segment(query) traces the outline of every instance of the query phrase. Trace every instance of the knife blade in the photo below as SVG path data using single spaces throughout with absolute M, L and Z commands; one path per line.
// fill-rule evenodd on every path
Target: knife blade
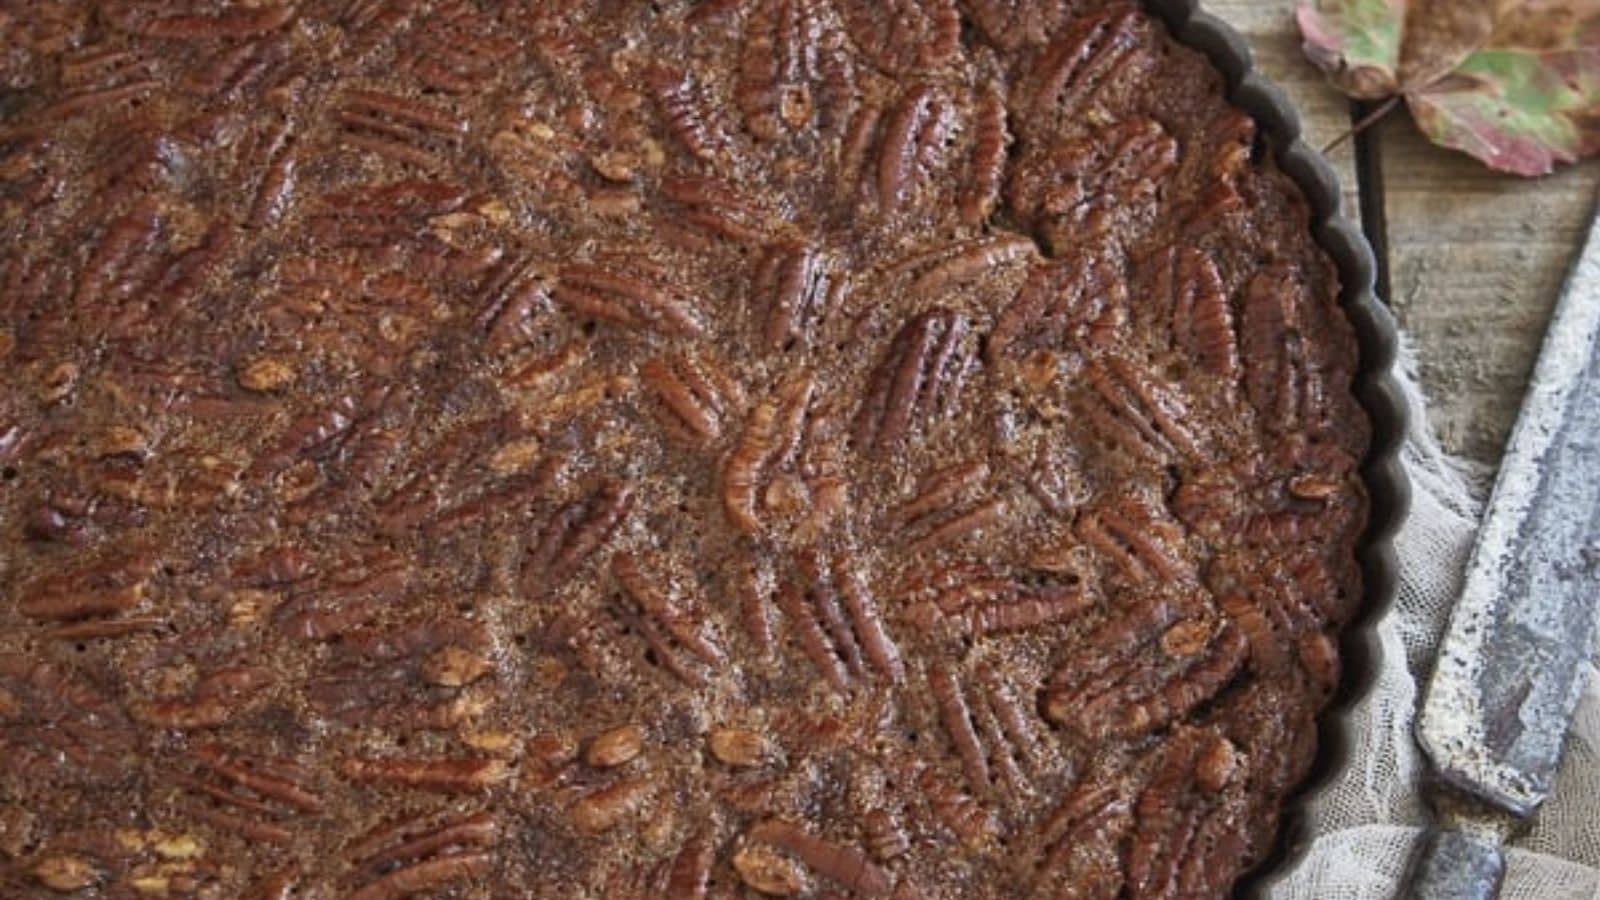
M 1486 897 L 1497 892 L 1501 869 L 1495 811 L 1525 819 L 1549 794 L 1581 689 L 1584 666 L 1595 650 L 1600 579 L 1600 221 L 1598 217 L 1556 307 L 1522 410 L 1512 434 L 1419 714 L 1416 736 L 1442 781 L 1477 801 L 1436 803 L 1457 830 L 1429 835 L 1413 867 L 1412 897 Z

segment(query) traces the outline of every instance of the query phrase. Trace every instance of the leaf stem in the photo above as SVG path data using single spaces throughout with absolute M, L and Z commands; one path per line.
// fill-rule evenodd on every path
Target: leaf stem
M 1329 154 L 1354 137 L 1366 131 L 1386 117 L 1398 106 L 1403 99 L 1403 95 L 1397 94 L 1390 97 L 1371 112 L 1323 148 L 1322 154 Z

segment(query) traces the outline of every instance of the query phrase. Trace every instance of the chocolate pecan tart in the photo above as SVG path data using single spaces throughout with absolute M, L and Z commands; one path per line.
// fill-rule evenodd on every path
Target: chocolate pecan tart
M 314 0 L 225 4 L 188 0 L 4 3 L 0 15 L 0 892 L 7 896 L 270 898 L 1217 897 L 1270 848 L 1280 807 L 1314 756 L 1315 718 L 1338 681 L 1336 635 L 1358 606 L 1366 419 L 1350 393 L 1358 352 L 1301 196 L 1207 61 L 1131 0 Z

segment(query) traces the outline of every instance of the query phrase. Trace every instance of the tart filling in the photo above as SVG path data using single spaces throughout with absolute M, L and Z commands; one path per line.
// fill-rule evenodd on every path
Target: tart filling
M 1128 0 L 530 0 L 502 3 L 309 0 L 301 4 L 59 3 L 0 13 L 0 672 L 0 881 L 10 893 L 222 897 L 1220 897 L 1270 847 L 1279 808 L 1314 756 L 1315 716 L 1339 682 L 1336 636 L 1361 597 L 1354 548 L 1367 513 L 1357 466 L 1369 436 L 1350 387 L 1358 356 L 1331 264 L 1310 236 L 1306 206 L 1208 63 Z

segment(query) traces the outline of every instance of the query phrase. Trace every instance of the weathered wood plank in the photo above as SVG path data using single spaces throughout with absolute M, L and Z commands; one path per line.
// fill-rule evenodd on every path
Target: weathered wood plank
M 1422 379 L 1431 401 L 1430 415 L 1447 449 L 1490 464 L 1497 462 L 1516 415 L 1558 292 L 1587 232 L 1600 175 L 1600 162 L 1570 167 L 1546 179 L 1525 180 L 1493 173 L 1468 157 L 1429 145 L 1406 116 L 1398 115 L 1381 126 L 1394 307 L 1401 322 L 1418 344 Z

